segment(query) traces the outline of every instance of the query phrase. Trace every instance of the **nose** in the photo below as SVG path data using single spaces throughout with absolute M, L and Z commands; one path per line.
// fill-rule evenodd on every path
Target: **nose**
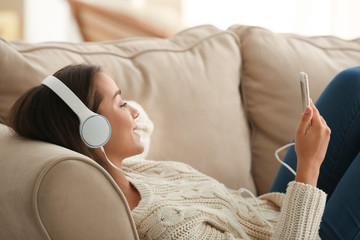
M 130 112 L 132 116 L 134 119 L 138 118 L 140 114 L 138 110 L 130 105 L 128 105 L 129 107 Z

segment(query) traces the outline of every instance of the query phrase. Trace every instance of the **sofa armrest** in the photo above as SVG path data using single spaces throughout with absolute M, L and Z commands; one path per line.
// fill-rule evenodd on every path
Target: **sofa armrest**
M 124 196 L 110 175 L 99 165 L 85 156 L 55 145 L 26 139 L 16 136 L 5 126 L 0 124 L 0 239 L 130 239 L 138 239 L 137 233 L 129 207 Z
M 124 196 L 110 176 L 102 171 L 97 167 L 87 161 L 80 159 L 74 159 L 64 158 L 53 162 L 42 172 L 37 180 L 34 191 L 34 209 L 37 215 L 40 224 L 49 235 L 51 239 L 133 239 L 137 239 L 136 229 L 132 219 L 130 211 Z

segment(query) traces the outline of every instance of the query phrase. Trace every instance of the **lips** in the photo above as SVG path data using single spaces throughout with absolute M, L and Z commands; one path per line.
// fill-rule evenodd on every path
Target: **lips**
M 140 137 L 140 135 L 137 131 L 136 132 L 137 128 L 136 124 L 133 128 L 133 132 L 135 136 L 136 135 Z

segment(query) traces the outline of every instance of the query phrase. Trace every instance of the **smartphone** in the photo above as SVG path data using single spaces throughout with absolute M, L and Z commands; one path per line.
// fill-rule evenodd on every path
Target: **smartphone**
M 303 113 L 308 105 L 309 107 L 310 105 L 310 99 L 309 86 L 308 75 L 304 72 L 300 72 L 300 83 L 302 99 L 303 109 Z

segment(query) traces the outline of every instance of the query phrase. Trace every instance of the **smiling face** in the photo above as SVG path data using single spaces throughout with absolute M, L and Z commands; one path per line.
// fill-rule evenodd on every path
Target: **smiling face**
M 96 78 L 95 87 L 100 95 L 102 96 L 102 100 L 99 106 L 98 113 L 107 118 L 111 125 L 111 136 L 108 142 L 104 146 L 107 156 L 110 158 L 118 161 L 128 157 L 142 153 L 144 151 L 144 147 L 140 140 L 140 136 L 134 132 L 136 125 L 134 121 L 139 115 L 138 111 L 123 100 L 121 96 L 121 92 L 112 78 L 103 72 L 99 72 Z

